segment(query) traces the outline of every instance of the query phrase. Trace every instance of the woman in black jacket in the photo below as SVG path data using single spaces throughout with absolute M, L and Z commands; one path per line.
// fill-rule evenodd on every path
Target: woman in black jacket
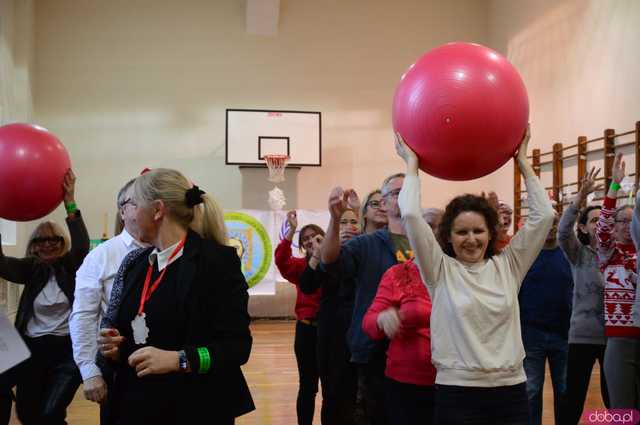
M 214 201 L 177 171 L 165 169 L 155 169 L 138 177 L 134 185 L 132 201 L 140 234 L 139 240 L 151 244 L 151 248 L 134 251 L 126 257 L 115 280 L 107 318 L 108 327 L 102 329 L 98 342 L 101 353 L 114 364 L 115 376 L 109 410 L 114 424 L 233 424 L 236 417 L 253 410 L 254 405 L 240 366 L 248 361 L 252 343 L 247 308 L 248 290 L 235 249 L 226 246 L 226 233 L 222 213 Z
M 71 238 L 71 244 L 59 225 L 49 221 L 39 224 L 29 238 L 25 257 L 20 259 L 5 256 L 0 248 L 0 277 L 14 283 L 25 285 L 19 303 L 15 325 L 31 352 L 31 358 L 1 375 L 3 393 L 13 385 L 17 385 L 16 406 L 18 417 L 24 425 L 65 424 L 66 410 L 81 382 L 80 375 L 73 358 L 68 322 L 74 299 L 75 275 L 89 249 L 89 235 L 74 199 L 75 177 L 70 169 L 64 179 L 64 203 L 68 215 L 66 220 Z

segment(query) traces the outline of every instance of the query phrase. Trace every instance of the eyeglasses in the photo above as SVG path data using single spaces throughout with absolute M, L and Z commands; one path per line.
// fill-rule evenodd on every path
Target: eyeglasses
M 383 195 L 383 198 L 389 197 L 390 196 L 396 198 L 398 197 L 401 190 L 402 189 L 394 189 L 396 190 L 392 190 Z
M 372 200 L 367 203 L 367 207 L 371 207 L 373 209 L 379 209 L 381 205 L 381 202 L 378 200 Z
M 616 219 L 615 222 L 618 223 L 622 223 L 627 224 L 631 223 L 632 220 L 630 219 L 624 219 L 620 220 Z
M 128 198 L 120 204 L 120 207 L 123 208 L 128 204 L 134 207 L 138 206 L 137 205 L 133 200 L 132 198 Z
M 61 236 L 51 236 L 49 237 L 37 237 L 32 240 L 33 243 L 40 244 L 48 243 L 55 244 L 61 244 L 64 242 L 64 238 Z

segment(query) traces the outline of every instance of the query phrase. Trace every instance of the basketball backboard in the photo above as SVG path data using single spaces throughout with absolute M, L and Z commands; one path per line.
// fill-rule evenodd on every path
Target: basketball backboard
M 304 111 L 264 110 L 238 109 L 226 109 L 226 164 L 230 165 L 251 166 L 265 166 L 264 155 L 275 154 L 290 156 L 288 166 L 321 166 L 321 113 Z

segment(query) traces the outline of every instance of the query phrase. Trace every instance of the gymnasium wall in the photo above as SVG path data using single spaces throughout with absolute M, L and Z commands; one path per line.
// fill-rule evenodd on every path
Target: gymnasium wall
M 29 0 L 0 0 L 0 124 L 19 121 L 28 122 L 32 120 L 32 98 L 31 94 L 33 62 L 33 2 Z M 12 316 L 16 313 L 19 291 L 19 286 L 7 284 L 0 279 L 0 312 L 5 312 Z M 25 241 L 31 229 L 30 225 L 18 225 L 16 229 L 16 244 L 2 246 L 3 252 L 8 255 L 21 255 L 24 251 Z M 0 187 L 0 191 L 8 189 Z
M 553 143 L 575 144 L 579 135 L 586 135 L 589 139 L 601 136 L 605 128 L 613 128 L 619 133 L 633 129 L 636 121 L 640 120 L 640 61 L 638 46 L 640 39 L 640 3 L 636 0 L 543 0 L 529 1 L 491 0 L 489 4 L 489 39 L 492 46 L 508 57 L 521 73 L 529 92 L 532 129 L 532 144 L 544 151 L 551 151 Z M 499 190 L 512 200 L 512 165 L 489 177 L 490 185 L 505 188 Z M 572 160 L 565 171 L 565 181 L 575 181 L 577 168 Z M 542 169 L 543 183 L 551 186 L 551 166 Z M 598 156 L 589 156 L 590 165 L 599 165 Z M 627 161 L 627 172 L 634 172 L 633 161 Z M 628 137 L 618 142 L 632 140 Z
M 70 152 L 78 178 L 77 199 L 93 238 L 101 236 L 107 212 L 108 234 L 112 233 L 114 195 L 122 183 L 145 167 L 173 167 L 181 170 L 206 190 L 215 195 L 226 209 L 267 209 L 267 191 L 273 186 L 265 181 L 267 171 L 224 166 L 225 108 L 284 109 L 322 111 L 323 167 L 288 171 L 284 189 L 289 208 L 324 209 L 330 189 L 337 184 L 356 188 L 362 195 L 379 185 L 386 176 L 402 168 L 394 153 L 389 111 L 395 86 L 405 69 L 426 50 L 454 39 L 487 43 L 487 2 L 474 0 L 400 0 L 317 1 L 281 0 L 278 34 L 272 37 L 247 35 L 244 0 L 192 0 L 181 2 L 166 0 L 111 1 L 43 0 L 35 1 L 35 35 L 36 57 L 34 93 L 36 121 L 58 134 Z M 275 296 L 252 296 L 249 312 L 254 316 L 291 316 L 296 292 L 290 283 L 277 283 Z M 451 195 L 440 190 L 426 198 L 429 205 L 443 205 Z M 476 183 L 448 185 L 454 193 L 466 187 L 478 187 Z M 61 207 L 53 217 L 63 220 Z
M 394 154 L 390 124 L 390 106 L 395 85 L 406 68 L 426 50 L 453 39 L 487 43 L 487 2 L 474 0 L 432 0 L 282 1 L 278 34 L 272 37 L 248 35 L 245 26 L 245 2 L 240 0 L 192 0 L 181 2 L 166 0 L 113 1 L 41 0 L 35 4 L 35 38 L 37 57 L 35 72 L 35 119 L 59 135 L 69 149 L 78 177 L 77 197 L 93 237 L 102 234 L 103 214 L 109 212 L 109 232 L 114 212 L 113 199 L 119 185 L 145 167 L 173 167 L 184 171 L 197 183 L 214 194 L 226 209 L 266 207 L 265 170 L 240 172 L 237 167 L 224 165 L 225 108 L 266 108 L 322 111 L 323 115 L 323 168 L 303 168 L 287 194 L 291 207 L 310 209 L 326 208 L 329 190 L 335 185 L 353 186 L 362 193 L 378 186 L 386 176 L 401 169 L 401 163 Z M 440 190 L 428 196 L 430 206 L 443 204 L 450 195 Z M 452 194 L 464 187 L 477 187 L 476 183 L 449 185 Z

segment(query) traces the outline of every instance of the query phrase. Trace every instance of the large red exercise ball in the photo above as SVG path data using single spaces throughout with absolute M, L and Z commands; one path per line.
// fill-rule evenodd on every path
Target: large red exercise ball
M 67 151 L 60 141 L 51 133 L 45 129 L 35 125 L 19 123 L 0 126 L 0 217 L 11 221 L 26 221 L 38 219 L 48 214 L 56 208 L 63 199 L 63 183 L 65 174 L 71 166 Z
M 476 44 L 456 42 L 443 45 L 428 52 L 409 68 L 402 78 L 396 90 L 393 103 L 393 127 L 418 155 L 421 169 L 431 175 L 448 180 L 469 180 L 484 176 L 496 170 L 508 161 L 517 150 L 528 123 L 529 108 L 527 92 L 520 75 L 508 60 L 489 48 Z

